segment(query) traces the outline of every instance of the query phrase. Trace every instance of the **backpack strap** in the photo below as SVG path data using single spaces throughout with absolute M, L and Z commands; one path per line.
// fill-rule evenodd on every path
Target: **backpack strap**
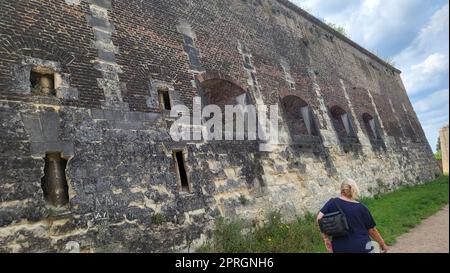
M 337 200 L 339 198 L 333 198 L 332 200 L 336 207 L 337 207 L 341 214 L 345 215 L 344 211 L 342 209 L 338 203 Z

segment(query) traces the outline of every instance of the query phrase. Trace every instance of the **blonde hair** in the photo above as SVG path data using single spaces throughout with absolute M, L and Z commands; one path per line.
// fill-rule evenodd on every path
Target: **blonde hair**
M 359 189 L 355 181 L 351 179 L 348 179 L 348 181 L 341 184 L 341 194 L 346 197 L 350 199 L 355 200 L 359 198 Z

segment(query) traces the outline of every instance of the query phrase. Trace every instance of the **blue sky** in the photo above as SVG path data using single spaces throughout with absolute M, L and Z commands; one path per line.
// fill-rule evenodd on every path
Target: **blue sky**
M 349 37 L 353 40 L 369 50 L 376 52 L 379 56 L 393 60 L 396 67 L 403 71 L 402 78 L 405 84 L 407 91 L 421 122 L 431 146 L 435 151 L 439 129 L 449 123 L 449 0 L 316 0 L 290 0 L 322 20 L 334 23 L 345 28 Z

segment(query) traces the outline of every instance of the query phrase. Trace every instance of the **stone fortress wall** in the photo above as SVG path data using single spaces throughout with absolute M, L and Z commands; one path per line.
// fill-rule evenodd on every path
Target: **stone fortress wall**
M 401 80 L 399 71 L 322 23 L 286 0 L 127 0 L 43 0 L 14 1 L 0 0 L 0 252 L 82 251 L 161 252 L 186 249 L 202 242 L 218 216 L 259 221 L 269 212 L 279 210 L 288 218 L 318 209 L 323 202 L 337 193 L 341 182 L 349 178 L 357 180 L 365 196 L 393 190 L 399 186 L 422 183 L 439 176 L 439 169 Z M 270 145 L 270 152 L 261 151 L 261 143 L 253 141 L 210 141 L 174 142 L 169 135 L 169 129 L 174 120 L 167 114 L 173 106 L 184 104 L 192 108 L 194 96 L 202 96 L 204 104 L 232 102 L 240 95 L 250 104 L 275 104 L 280 107 L 281 145 Z

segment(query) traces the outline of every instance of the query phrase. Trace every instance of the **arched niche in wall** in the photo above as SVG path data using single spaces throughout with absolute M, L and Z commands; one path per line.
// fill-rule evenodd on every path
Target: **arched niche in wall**
M 343 144 L 352 143 L 358 143 L 358 140 L 355 129 L 352 119 L 351 114 L 346 111 L 341 107 L 337 105 L 335 105 L 329 108 L 329 112 L 331 117 L 334 128 L 340 140 Z
M 199 91 L 203 98 L 202 104 L 209 107 L 208 109 L 220 108 L 222 114 L 224 138 L 228 140 L 234 139 L 239 140 L 254 140 L 256 132 L 256 112 L 254 111 L 249 112 L 249 107 L 245 107 L 251 104 L 250 97 L 247 91 L 240 83 L 229 76 L 216 72 L 206 72 L 197 76 L 197 80 L 199 84 Z M 205 117 L 205 121 L 210 119 L 209 117 Z M 248 136 L 252 132 L 252 137 Z
M 197 77 L 201 87 L 204 99 L 204 105 L 217 105 L 221 107 L 221 108 L 226 105 L 244 105 L 248 104 L 248 99 L 247 92 L 237 81 L 226 75 L 216 72 L 205 72 Z
M 237 166 L 241 167 L 243 162 L 247 162 L 243 174 L 248 185 L 256 185 L 255 182 L 258 181 L 260 187 L 264 185 L 264 181 L 262 177 L 263 170 L 262 163 L 258 154 L 260 152 L 259 147 L 259 139 L 257 139 L 257 124 L 256 111 L 254 115 L 245 107 L 238 106 L 254 106 L 254 103 L 247 89 L 241 83 L 229 76 L 218 72 L 205 72 L 196 76 L 196 80 L 199 93 L 202 98 L 202 102 L 203 106 L 214 106 L 222 111 L 223 117 L 225 117 L 225 110 L 226 106 L 231 106 L 235 109 L 243 109 L 244 114 L 242 123 L 236 121 L 236 115 L 233 115 L 233 119 L 225 119 L 223 124 L 224 138 L 226 141 L 215 141 L 214 152 L 218 154 L 223 153 L 232 153 L 233 161 L 222 162 L 223 166 L 228 166 L 233 167 Z M 235 131 L 233 132 L 228 131 L 226 127 L 232 123 Z M 205 117 L 203 121 L 209 121 L 209 117 Z M 240 141 L 246 142 L 242 146 Z M 229 141 L 231 137 L 232 141 Z
M 283 114 L 289 130 L 292 140 L 296 143 L 306 143 L 311 142 L 315 143 L 320 142 L 319 131 L 317 127 L 313 111 L 308 103 L 299 97 L 294 95 L 288 95 L 281 99 L 282 104 Z
M 371 114 L 367 113 L 363 113 L 362 118 L 364 125 L 365 130 L 370 141 L 374 149 L 378 149 L 383 148 L 385 147 L 383 138 L 382 137 L 381 130 L 378 122 Z
M 381 135 L 379 131 L 378 125 L 376 121 L 371 114 L 367 113 L 362 114 L 362 118 L 364 122 L 366 132 L 370 139 L 381 139 Z

